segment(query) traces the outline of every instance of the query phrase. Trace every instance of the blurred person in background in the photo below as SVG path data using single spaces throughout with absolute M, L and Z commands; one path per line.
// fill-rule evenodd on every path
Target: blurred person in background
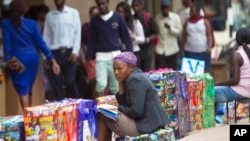
M 55 57 L 61 69 L 61 73 L 59 76 L 55 75 L 48 76 L 49 84 L 50 82 L 54 94 L 55 100 L 61 100 L 65 98 L 79 98 L 78 90 L 75 78 L 76 68 L 76 63 L 78 59 L 79 53 L 81 46 L 81 24 L 79 12 L 75 9 L 65 5 L 65 0 L 54 0 L 55 5 L 56 9 L 49 12 L 46 17 L 43 34 L 44 39 L 47 44 Z M 51 69 L 45 61 L 46 71 L 51 74 Z
M 38 24 L 39 29 L 42 34 L 43 32 L 44 24 L 46 15 L 49 11 L 49 10 L 48 6 L 47 6 L 43 4 L 39 5 L 34 5 L 30 7 L 27 13 L 25 13 L 25 17 L 36 21 Z M 43 92 L 44 96 L 43 99 L 46 100 L 53 101 L 54 97 L 52 96 L 54 96 L 52 92 L 53 92 L 49 83 L 48 78 L 47 80 L 47 75 L 52 75 L 53 75 L 53 72 L 51 70 L 50 74 L 47 71 L 47 74 L 43 64 L 43 57 L 42 53 L 39 49 L 38 47 L 37 47 L 39 54 L 40 58 L 39 59 L 39 63 L 42 68 L 42 78 Z
M 42 70 L 43 72 L 42 81 L 44 89 L 44 96 L 45 94 L 44 99 L 46 100 L 53 101 L 55 99 L 54 96 L 53 91 L 50 84 L 48 79 L 48 75 L 52 75 L 54 74 L 52 72 L 49 73 L 52 73 L 52 74 L 48 74 L 48 73 L 44 67 L 44 65 L 42 65 Z M 41 34 L 43 34 L 45 20 L 46 16 L 49 11 L 49 7 L 47 5 L 41 4 L 42 5 L 38 5 L 37 10 L 37 22 L 39 26 Z M 42 56 L 41 55 L 41 60 L 43 60 Z
M 91 64 L 92 68 L 88 67 L 89 65 L 87 60 L 86 62 L 87 48 L 87 44 L 89 36 L 89 32 L 90 24 L 89 22 L 85 22 L 82 26 L 81 41 L 81 48 L 80 52 L 79 61 L 80 65 L 78 67 L 79 76 L 78 74 L 77 77 L 79 91 L 84 95 L 81 97 L 86 98 L 90 98 L 95 99 L 95 87 L 96 79 L 95 81 L 96 76 L 96 72 L 95 67 L 96 63 L 95 59 L 89 61 Z M 99 13 L 98 7 L 96 6 L 91 6 L 89 10 L 89 16 L 90 20 Z M 86 79 L 88 79 L 89 82 L 86 82 Z M 87 78 L 84 77 L 87 75 Z
M 125 50 L 129 51 L 133 51 L 133 46 L 128 30 L 126 23 L 122 15 L 109 9 L 109 4 L 108 0 L 95 0 L 100 13 L 91 19 L 90 24 L 87 51 L 87 59 L 90 69 L 94 68 L 92 67 L 90 61 L 96 58 L 96 88 L 97 96 L 101 96 L 106 95 L 105 90 L 109 83 L 109 94 L 116 94 L 118 91 L 118 83 L 114 75 L 113 70 L 113 58 L 117 55 L 122 51 L 122 42 L 125 46 Z
M 43 33 L 45 20 L 47 13 L 50 11 L 48 6 L 43 4 L 42 4 L 38 6 L 37 17 L 37 21 L 41 29 L 41 33 Z
M 31 5 L 33 6 L 29 7 L 28 11 L 24 14 L 24 17 L 37 21 L 38 17 L 38 12 L 39 6 L 37 5 Z
M 156 69 L 163 68 L 171 68 L 175 70 L 177 70 L 179 46 L 178 45 L 177 37 L 182 33 L 182 26 L 181 21 L 179 15 L 174 13 L 170 11 L 170 7 L 171 5 L 170 0 L 162 0 L 161 2 L 161 6 L 162 14 L 156 16 L 156 20 L 155 20 L 159 29 L 159 33 L 158 36 L 159 42 L 155 49 L 156 53 L 155 59 L 155 63 Z
M 38 22 L 39 27 L 41 31 L 42 34 L 43 32 L 44 24 L 46 15 L 49 11 L 49 7 L 46 5 L 42 4 L 40 5 L 35 5 L 31 6 L 28 10 L 28 12 L 26 12 L 24 16 L 27 18 L 29 18 Z
M 140 49 L 139 44 L 141 44 L 145 42 L 145 39 L 143 27 L 140 21 L 139 20 L 134 18 L 132 14 L 131 8 L 129 4 L 125 2 L 121 2 L 117 4 L 116 11 L 121 14 L 122 14 L 125 19 L 125 20 L 127 24 L 129 33 L 130 33 L 130 37 L 133 42 L 133 51 L 137 58 L 137 67 L 141 68 L 140 67 L 140 55 L 139 53 Z
M 183 26 L 186 21 L 187 20 L 190 18 L 190 9 L 192 5 L 193 5 L 192 0 L 182 0 L 182 2 L 183 8 L 179 9 L 177 13 L 178 13 L 181 19 L 182 24 Z M 204 16 L 204 11 L 202 10 L 200 10 L 200 15 Z
M 146 72 L 151 70 L 152 68 L 152 64 L 154 52 L 154 46 L 158 43 L 157 38 L 155 38 L 158 33 L 158 29 L 154 19 L 149 13 L 144 10 L 144 0 L 133 0 L 132 2 L 132 6 L 135 13 L 134 15 L 135 19 L 137 19 L 142 23 L 144 31 L 145 38 L 145 42 L 144 43 L 139 45 L 140 47 L 140 55 L 141 63 L 140 68 L 141 66 L 142 71 Z
M 59 75 L 60 69 L 53 55 L 42 38 L 38 27 L 36 22 L 32 20 L 23 17 L 24 13 L 24 5 L 23 0 L 13 0 L 10 5 L 10 18 L 6 19 L 1 22 L 3 38 L 4 50 L 4 61 L 7 62 L 7 67 L 11 77 L 14 86 L 19 96 L 20 101 L 22 108 L 24 108 L 32 105 L 32 88 L 37 75 L 39 60 L 39 56 L 35 46 L 36 45 L 39 47 L 51 64 L 51 69 L 55 75 Z M 10 63 L 10 62 L 15 56 L 20 62 Z M 24 67 L 23 68 L 23 72 L 19 72 L 20 66 Z M 34 42 L 36 43 L 34 46 Z
M 209 72 L 210 71 L 211 63 L 211 59 L 212 39 L 212 34 L 211 29 L 210 22 L 200 14 L 200 8 L 198 5 L 195 5 L 191 6 L 190 14 L 190 18 L 186 21 L 184 25 L 180 49 L 179 57 L 182 58 L 183 52 L 184 50 L 184 57 L 196 59 L 205 61 L 205 72 Z

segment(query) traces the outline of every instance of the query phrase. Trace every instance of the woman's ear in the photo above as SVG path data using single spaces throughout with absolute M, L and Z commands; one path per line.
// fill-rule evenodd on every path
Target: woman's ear
M 130 71 L 131 72 L 134 70 L 135 66 L 131 65 L 128 66 Z

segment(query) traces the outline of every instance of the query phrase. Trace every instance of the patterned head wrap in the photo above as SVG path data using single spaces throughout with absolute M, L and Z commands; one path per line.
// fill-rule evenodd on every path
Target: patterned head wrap
M 120 61 L 130 65 L 136 66 L 137 64 L 137 59 L 133 52 L 125 51 L 127 52 L 123 52 L 117 55 L 114 59 L 114 61 Z

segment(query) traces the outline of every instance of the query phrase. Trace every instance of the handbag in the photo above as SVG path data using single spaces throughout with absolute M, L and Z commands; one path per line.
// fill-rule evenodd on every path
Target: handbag
M 205 68 L 205 61 L 203 60 L 201 60 L 189 58 L 184 57 L 182 60 L 181 65 L 181 71 L 182 71 L 188 74 L 197 74 L 199 75 L 204 74 Z
M 7 65 L 8 63 L 9 66 L 13 66 L 17 65 L 17 69 L 14 71 L 19 71 L 17 72 L 21 74 L 24 70 L 25 71 L 26 68 L 25 67 L 21 61 L 17 58 L 14 56 L 8 61 Z

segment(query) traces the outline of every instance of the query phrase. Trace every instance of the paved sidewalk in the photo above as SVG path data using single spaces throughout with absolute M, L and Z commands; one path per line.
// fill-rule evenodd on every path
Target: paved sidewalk
M 218 125 L 212 128 L 207 129 L 203 129 L 203 130 L 191 133 L 185 137 L 176 141 L 229 141 L 229 124 L 224 124 L 226 125 Z M 237 123 L 238 124 L 249 124 L 248 122 L 248 118 L 244 118 L 246 119 L 239 120 Z

